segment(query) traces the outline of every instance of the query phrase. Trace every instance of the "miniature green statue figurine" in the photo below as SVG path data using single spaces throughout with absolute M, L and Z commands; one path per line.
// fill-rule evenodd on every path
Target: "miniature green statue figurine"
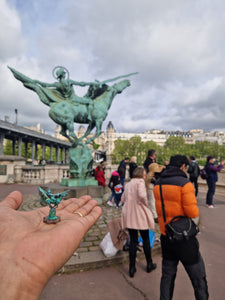
M 43 218 L 43 222 L 47 223 L 48 224 L 55 224 L 59 222 L 60 221 L 60 217 L 58 216 L 56 216 L 56 209 L 61 201 L 63 197 L 64 197 L 68 194 L 69 190 L 61 193 L 56 194 L 52 194 L 50 189 L 49 189 L 46 191 L 39 187 L 39 189 L 43 196 L 50 209 L 49 214 L 48 216 Z

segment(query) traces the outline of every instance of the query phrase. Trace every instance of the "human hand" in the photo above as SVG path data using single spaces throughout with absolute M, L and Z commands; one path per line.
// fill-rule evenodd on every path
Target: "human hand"
M 221 160 L 220 164 L 223 165 L 224 165 L 224 160 Z
M 89 196 L 84 196 L 78 199 L 71 199 L 61 202 L 56 210 L 57 215 L 61 217 L 61 222 L 54 224 L 47 224 L 43 222 L 43 217 L 48 215 L 49 208 L 45 207 L 27 212 L 20 211 L 16 211 L 20 206 L 22 202 L 22 195 L 18 190 L 8 195 L 0 204 L 0 218 L 1 222 L 0 231 L 0 287 L 2 299 L 38 299 L 41 292 L 44 286 L 55 272 L 61 268 L 74 252 L 85 234 L 101 215 L 101 208 L 97 206 L 97 202 Z M 83 217 L 73 213 L 77 211 L 83 215 Z
M 167 160 L 166 159 L 164 163 L 166 167 L 167 166 L 169 165 L 169 161 Z

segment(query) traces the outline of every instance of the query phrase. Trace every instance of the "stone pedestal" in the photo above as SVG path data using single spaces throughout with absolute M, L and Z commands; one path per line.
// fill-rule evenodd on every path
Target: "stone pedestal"
M 61 181 L 61 185 L 71 187 L 79 187 L 94 186 L 98 186 L 98 181 L 97 181 L 92 177 L 91 177 L 84 179 L 74 178 L 68 179 L 70 178 L 63 178 Z

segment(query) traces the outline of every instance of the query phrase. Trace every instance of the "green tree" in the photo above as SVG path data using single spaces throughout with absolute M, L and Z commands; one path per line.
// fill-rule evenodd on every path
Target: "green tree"
M 123 140 L 119 139 L 115 141 L 115 147 L 112 154 L 112 160 L 113 164 L 118 164 L 124 157 L 128 156 L 129 144 L 129 140 Z
M 4 153 L 4 155 L 12 155 L 13 151 L 12 150 L 12 141 L 10 140 L 5 140 Z
M 135 136 L 128 140 L 123 140 L 119 139 L 115 141 L 115 146 L 114 150 L 112 154 L 112 160 L 113 164 L 116 164 L 120 162 L 123 158 L 127 156 L 131 158 L 132 156 L 136 156 L 137 158 L 137 163 L 138 165 L 142 165 L 144 161 L 145 160 L 149 149 L 157 149 L 157 146 L 158 147 L 156 143 L 152 141 L 143 142 L 139 136 Z
M 133 156 L 137 156 L 140 150 L 140 145 L 142 141 L 141 142 L 141 137 L 137 136 L 135 136 L 129 139 L 128 150 L 128 155 L 129 157 Z
M 164 147 L 165 147 L 165 148 L 170 150 L 174 154 L 178 152 L 180 152 L 184 150 L 185 145 L 185 141 L 183 137 L 177 136 L 179 137 L 172 136 L 170 137 L 166 140 Z
M 155 142 L 151 141 L 143 142 L 139 136 L 135 136 L 128 140 L 124 140 L 118 139 L 115 143 L 115 148 L 112 155 L 112 162 L 116 164 L 120 162 L 125 156 L 131 157 L 132 156 L 137 156 L 137 164 L 142 165 L 147 155 L 149 149 L 155 149 L 157 154 L 157 163 L 164 164 L 165 160 L 170 158 L 173 155 L 180 154 L 188 156 L 193 155 L 198 160 L 201 165 L 204 165 L 206 161 L 206 156 L 211 155 L 218 160 L 225 159 L 225 149 L 224 145 L 218 145 L 218 143 L 212 143 L 207 141 L 201 142 L 196 142 L 196 144 L 186 144 L 183 137 L 169 137 L 166 142 L 164 146 L 158 146 Z

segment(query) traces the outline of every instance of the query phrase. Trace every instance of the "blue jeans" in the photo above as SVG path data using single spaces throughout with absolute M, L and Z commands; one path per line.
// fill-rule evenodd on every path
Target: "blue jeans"
M 110 201 L 112 202 L 113 198 L 115 199 L 115 193 L 112 189 L 112 193 L 109 200 Z
M 206 198 L 206 204 L 211 205 L 213 205 L 213 197 L 215 193 L 216 186 L 216 182 L 213 182 L 209 181 L 208 183 L 207 181 L 208 189 L 208 190 Z

